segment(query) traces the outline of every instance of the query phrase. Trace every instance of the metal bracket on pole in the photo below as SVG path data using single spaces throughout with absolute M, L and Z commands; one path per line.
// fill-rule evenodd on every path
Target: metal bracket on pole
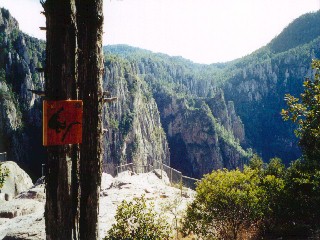
M 103 101 L 106 103 L 110 103 L 115 101 L 119 98 L 115 97 L 112 97 L 108 98 L 103 98 Z
M 36 95 L 38 95 L 42 97 L 46 96 L 45 91 L 41 90 L 38 90 L 26 89 Z

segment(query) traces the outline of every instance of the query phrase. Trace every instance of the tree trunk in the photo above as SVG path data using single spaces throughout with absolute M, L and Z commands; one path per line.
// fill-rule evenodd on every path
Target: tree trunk
M 78 55 L 78 75 L 80 99 L 83 99 L 83 141 L 80 147 L 81 156 L 80 159 L 80 186 L 81 190 L 80 207 L 81 216 L 80 217 L 80 235 L 81 239 L 92 240 L 99 239 L 98 214 L 99 214 L 99 199 L 101 180 L 102 142 L 102 119 L 103 97 L 102 88 L 103 66 L 103 51 L 102 46 L 103 24 L 103 17 L 102 0 L 94 0 L 90 1 L 84 0 L 76 0 L 77 16 L 79 57 Z
M 46 239 L 51 240 L 57 240 L 78 239 L 78 215 L 79 203 L 78 199 L 79 193 L 77 172 L 79 157 L 79 145 L 64 145 L 62 146 L 54 146 L 48 147 L 48 159 L 46 167 L 46 198 L 45 213 Z M 46 69 L 45 67 L 46 83 L 45 91 L 47 100 L 63 100 L 76 98 L 76 33 L 75 10 L 75 0 L 47 0 L 43 5 L 45 11 L 47 32 L 46 55 Z

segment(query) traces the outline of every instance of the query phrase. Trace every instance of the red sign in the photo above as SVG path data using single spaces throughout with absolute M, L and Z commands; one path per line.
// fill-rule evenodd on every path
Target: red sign
M 82 142 L 82 124 L 83 102 L 80 100 L 73 100 L 51 101 L 46 101 L 46 99 L 43 103 L 43 145 L 46 146 L 53 145 L 76 144 Z

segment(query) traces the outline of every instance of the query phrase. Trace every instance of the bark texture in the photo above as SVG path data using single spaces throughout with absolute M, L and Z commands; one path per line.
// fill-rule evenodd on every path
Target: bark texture
M 65 145 L 63 146 L 54 146 L 48 147 L 48 160 L 46 166 L 46 198 L 45 213 L 46 239 L 51 240 L 55 240 L 78 239 L 78 212 L 79 204 L 78 197 L 79 193 L 78 188 L 77 174 L 79 154 L 78 145 Z M 42 2 L 45 11 L 47 32 L 46 57 L 46 69 L 45 67 L 46 83 L 45 91 L 47 100 L 63 100 L 76 98 L 76 32 L 75 9 L 75 4 L 74 0 L 49 0 Z
M 90 240 L 99 239 L 99 228 L 98 224 L 99 204 L 99 195 L 101 183 L 102 142 L 102 123 L 103 95 L 102 88 L 103 66 L 103 50 L 102 46 L 103 24 L 103 15 L 102 0 L 94 0 L 90 1 L 84 0 L 76 0 L 78 36 L 78 71 L 79 93 L 80 97 L 83 101 L 83 141 L 80 147 L 80 186 L 81 190 L 80 205 L 80 235 L 81 239 L 86 239 Z

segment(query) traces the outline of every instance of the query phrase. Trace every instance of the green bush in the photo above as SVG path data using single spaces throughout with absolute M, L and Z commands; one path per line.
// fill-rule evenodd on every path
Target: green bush
M 218 170 L 206 175 L 198 185 L 196 190 L 197 194 L 195 200 L 187 209 L 187 215 L 183 223 L 183 230 L 186 235 L 192 232 L 205 239 L 249 239 L 263 235 L 266 229 L 273 229 L 276 224 L 283 220 L 282 216 L 285 205 L 280 203 L 286 202 L 286 181 L 284 177 L 286 170 L 280 159 L 276 158 L 271 159 L 269 164 L 265 164 L 259 156 L 253 155 L 249 163 L 249 166 L 245 166 L 244 171 L 236 170 Z
M 311 228 L 315 227 L 319 228 L 320 220 L 320 210 L 319 206 L 320 200 L 320 169 L 313 166 L 314 165 L 304 161 L 298 160 L 291 164 L 287 171 L 286 178 L 287 186 L 286 190 L 287 198 L 287 205 L 290 206 L 286 211 L 289 219 L 296 224 L 305 224 L 310 225 Z
M 147 205 L 146 200 L 143 195 L 141 198 L 135 198 L 130 203 L 125 200 L 118 206 L 117 211 L 115 216 L 116 222 L 108 232 L 104 240 L 164 240 L 170 238 L 170 228 L 168 224 L 164 218 L 159 217 L 157 213 L 153 210 L 154 204 Z
M 187 216 L 183 224 L 184 232 L 187 234 L 192 231 L 199 236 L 209 239 L 240 239 L 241 234 L 249 229 L 254 229 L 258 227 L 259 222 L 263 219 L 264 215 L 267 210 L 266 193 L 260 185 L 261 181 L 256 171 L 246 167 L 244 171 L 236 170 L 229 171 L 225 169 L 223 170 L 214 171 L 203 179 L 198 185 L 196 190 L 197 194 L 194 202 L 187 208 Z
M 272 158 L 268 164 L 261 162 L 263 161 L 255 154 L 243 171 L 237 170 L 228 171 L 227 169 L 215 171 L 208 175 L 198 184 L 197 193 L 195 200 L 187 209 L 187 216 L 183 223 L 183 228 L 185 235 L 192 231 L 199 236 L 205 239 L 253 239 L 258 237 L 275 238 L 296 236 L 298 230 L 300 238 L 308 238 L 315 232 L 319 230 L 320 220 L 320 211 L 319 207 L 320 197 L 320 171 L 314 164 L 304 160 L 299 160 L 295 161 L 286 169 L 280 158 Z

